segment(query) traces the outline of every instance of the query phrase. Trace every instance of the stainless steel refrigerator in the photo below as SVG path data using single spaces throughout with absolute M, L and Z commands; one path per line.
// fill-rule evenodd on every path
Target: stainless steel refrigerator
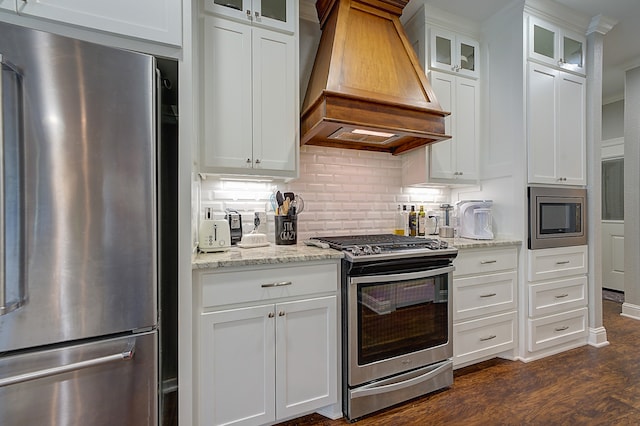
M 158 122 L 156 60 L 151 56 L 92 44 L 0 22 L 0 60 L 2 64 L 0 87 L 0 425 L 155 425 L 158 421 L 158 183 Z

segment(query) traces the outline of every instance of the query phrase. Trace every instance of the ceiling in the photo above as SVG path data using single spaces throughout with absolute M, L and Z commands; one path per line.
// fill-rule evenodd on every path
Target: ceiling
M 640 1 L 636 0 L 555 0 L 556 2 L 589 16 L 601 15 L 618 22 L 604 37 L 603 52 L 603 102 L 607 103 L 622 99 L 624 94 L 624 71 L 640 64 L 640 20 Z M 427 3 L 437 8 L 474 21 L 482 22 L 514 0 L 411 0 L 411 3 Z

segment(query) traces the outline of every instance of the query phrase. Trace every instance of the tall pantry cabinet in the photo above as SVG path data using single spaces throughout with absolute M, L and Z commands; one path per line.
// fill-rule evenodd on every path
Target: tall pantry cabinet
M 298 22 L 297 2 L 292 0 L 237 0 L 232 1 L 206 0 L 201 14 L 203 59 L 202 72 L 203 101 L 201 118 L 203 130 L 200 146 L 199 172 L 213 173 L 274 176 L 287 178 L 297 176 L 299 129 L 299 100 L 298 87 L 299 75 L 297 30 Z
M 586 154 L 586 119 L 585 36 L 591 18 L 576 13 L 557 3 L 546 0 L 528 0 L 513 3 L 483 24 L 488 56 L 487 92 L 492 94 L 485 103 L 490 115 L 484 159 L 511 150 L 513 160 L 506 174 L 499 176 L 500 196 L 493 203 L 510 203 L 521 219 L 514 224 L 514 231 L 520 235 L 525 245 L 528 237 L 528 219 L 527 186 L 532 185 L 565 186 L 585 186 L 587 181 Z M 586 257 L 588 246 L 557 249 L 529 250 L 525 247 L 519 260 L 518 314 L 519 333 L 518 351 L 522 360 L 530 361 L 586 344 L 588 339 L 588 301 L 586 296 L 590 278 L 586 269 L 573 269 L 570 275 L 540 275 L 537 271 L 561 269 L 567 262 L 562 256 L 580 252 Z M 549 260 L 553 265 L 541 265 L 540 259 Z

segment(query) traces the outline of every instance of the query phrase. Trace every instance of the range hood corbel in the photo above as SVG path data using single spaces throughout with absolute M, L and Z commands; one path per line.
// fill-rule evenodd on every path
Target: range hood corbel
M 409 0 L 317 0 L 316 5 L 322 33 L 315 61 L 301 113 L 301 144 L 387 152 L 399 154 L 427 144 L 450 138 L 445 132 L 445 118 L 449 113 L 443 112 L 398 18 Z

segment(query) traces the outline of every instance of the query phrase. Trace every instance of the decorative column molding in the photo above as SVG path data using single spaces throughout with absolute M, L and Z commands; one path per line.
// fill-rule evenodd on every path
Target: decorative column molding
M 593 33 L 598 33 L 604 36 L 618 23 L 618 21 L 600 14 L 592 18 L 586 33 L 587 36 Z
M 587 83 L 586 116 L 587 185 L 588 195 L 587 199 L 588 255 L 588 261 L 589 267 L 588 276 L 589 334 L 588 341 L 590 345 L 600 347 L 608 344 L 606 333 L 603 323 L 602 294 L 602 243 L 601 226 L 602 214 L 601 199 L 602 195 L 601 180 L 602 171 L 601 156 L 602 122 L 602 87 L 603 65 L 603 42 L 604 34 L 591 28 L 605 28 L 602 24 L 605 20 L 601 17 L 597 17 L 592 20 L 587 37 L 586 65 Z

